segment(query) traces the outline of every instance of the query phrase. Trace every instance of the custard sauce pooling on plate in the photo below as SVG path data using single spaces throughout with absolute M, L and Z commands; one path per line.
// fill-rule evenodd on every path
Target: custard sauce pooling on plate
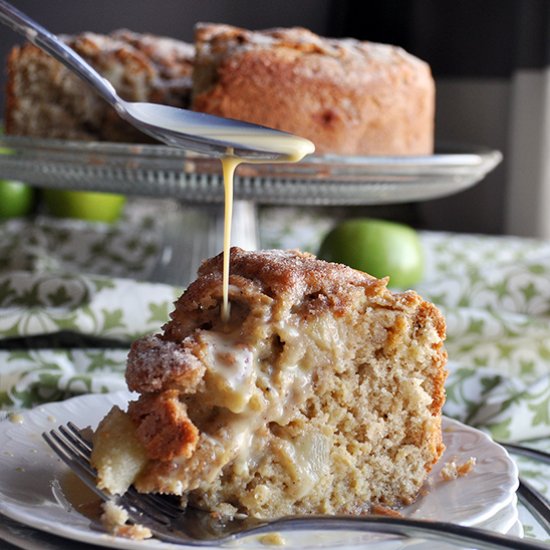
M 243 145 L 261 149 L 265 151 L 271 151 L 283 156 L 277 160 L 258 160 L 244 159 L 234 154 L 232 149 L 228 149 L 225 156 L 221 159 L 223 172 L 225 201 L 224 214 L 223 270 L 223 291 L 222 318 L 225 322 L 229 319 L 230 313 L 228 294 L 229 282 L 229 254 L 231 243 L 231 231 L 233 204 L 233 192 L 234 174 L 237 166 L 243 162 L 257 163 L 290 162 L 298 162 L 307 155 L 313 153 L 315 149 L 314 143 L 306 139 L 289 134 L 275 134 L 270 130 L 259 127 L 253 131 L 249 130 L 237 133 L 233 128 L 231 135 L 222 133 L 223 138 Z

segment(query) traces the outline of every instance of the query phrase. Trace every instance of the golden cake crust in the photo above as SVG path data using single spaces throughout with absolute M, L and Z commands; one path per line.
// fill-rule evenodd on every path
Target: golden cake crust
M 136 433 L 144 447 L 149 458 L 157 460 L 168 461 L 176 457 L 190 457 L 198 444 L 198 430 L 189 419 L 186 406 L 179 401 L 177 389 L 143 395 L 142 399 L 129 403 L 128 414 L 136 426 Z
M 132 344 L 128 358 L 128 366 L 126 370 L 126 380 L 129 390 L 141 393 L 156 392 L 162 390 L 177 390 L 181 392 L 191 392 L 196 389 L 204 374 L 205 368 L 189 350 L 189 345 L 185 347 L 178 343 L 161 341 L 156 335 L 137 340 Z
M 256 306 L 260 308 L 271 307 L 271 298 L 275 296 L 280 298 L 274 306 L 272 314 L 276 318 L 284 314 L 287 305 L 294 302 L 298 296 L 306 296 L 303 305 L 304 313 L 316 307 L 328 306 L 326 295 L 330 295 L 330 307 L 336 310 L 345 307 L 351 283 L 363 286 L 367 294 L 373 296 L 383 293 L 386 288 L 386 281 L 378 279 L 340 264 L 320 262 L 313 255 L 297 251 L 265 250 L 258 253 L 245 251 L 234 246 L 231 250 L 230 290 L 231 298 L 236 302 L 244 301 L 252 307 Z M 212 313 L 219 318 L 219 307 L 221 296 L 221 283 L 223 268 L 223 257 L 221 254 L 204 262 L 199 270 L 198 277 L 176 303 L 175 310 L 172 314 L 172 321 L 163 327 L 165 339 L 180 340 L 202 323 L 207 322 Z M 404 296 L 404 300 L 412 297 Z
M 290 132 L 312 140 L 318 153 L 330 152 L 351 155 L 432 154 L 433 149 L 435 87 L 429 66 L 398 47 L 355 40 L 322 38 L 303 28 L 277 29 L 262 31 L 250 31 L 226 25 L 200 24 L 196 28 L 195 44 L 197 50 L 194 75 L 193 106 L 196 110 L 230 118 L 236 118 Z

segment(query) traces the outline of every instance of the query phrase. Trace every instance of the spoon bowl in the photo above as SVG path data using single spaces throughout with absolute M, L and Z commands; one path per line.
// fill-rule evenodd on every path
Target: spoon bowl
M 144 132 L 170 145 L 189 149 L 212 156 L 220 157 L 229 154 L 250 161 L 296 161 L 315 151 L 312 141 L 288 133 L 258 125 L 165 105 L 140 102 L 128 102 L 120 100 L 116 108 L 120 116 Z

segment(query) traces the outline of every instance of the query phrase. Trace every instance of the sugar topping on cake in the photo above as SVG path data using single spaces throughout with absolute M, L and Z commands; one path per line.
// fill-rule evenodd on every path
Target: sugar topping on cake
M 433 150 L 435 88 L 429 65 L 398 47 L 352 39 L 337 39 L 321 37 L 303 28 L 277 29 L 254 31 L 218 24 L 201 24 L 196 27 L 195 41 L 196 53 L 194 66 L 192 108 L 199 111 L 268 126 L 307 138 L 315 144 L 317 153 L 333 153 L 345 155 L 384 155 L 431 154 Z

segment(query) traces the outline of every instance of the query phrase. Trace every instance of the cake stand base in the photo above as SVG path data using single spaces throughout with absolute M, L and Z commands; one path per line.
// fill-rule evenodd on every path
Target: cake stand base
M 175 208 L 167 211 L 163 226 L 163 252 L 150 279 L 180 286 L 185 286 L 195 279 L 197 271 L 203 261 L 222 252 L 223 248 L 224 208 L 223 204 L 181 203 Z M 257 206 L 254 201 L 234 200 L 231 246 L 237 246 L 247 250 L 256 250 L 259 245 Z

